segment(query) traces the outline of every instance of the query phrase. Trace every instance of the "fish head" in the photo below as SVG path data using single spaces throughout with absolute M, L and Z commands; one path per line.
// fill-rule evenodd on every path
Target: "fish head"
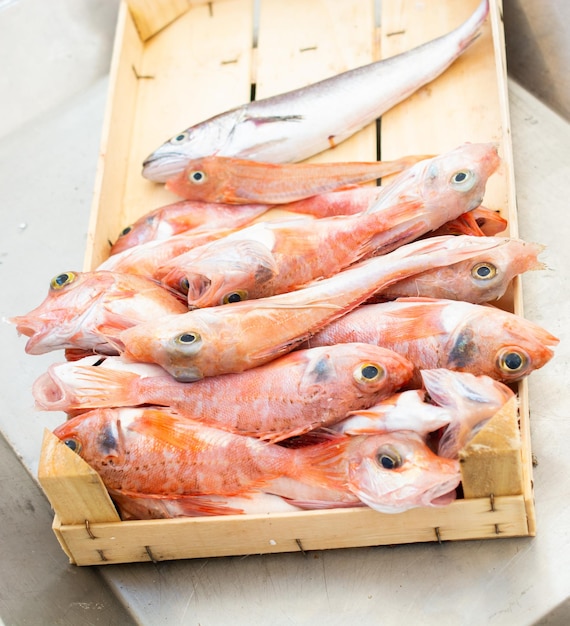
M 56 428 L 53 432 L 65 445 L 75 452 L 97 471 L 103 466 L 111 467 L 116 466 L 123 462 L 126 457 L 125 440 L 125 430 L 130 420 L 140 413 L 140 409 L 132 409 L 120 410 L 103 408 L 86 412 L 70 419 Z
M 176 134 L 151 153 L 143 162 L 142 176 L 149 180 L 162 183 L 179 174 L 184 170 L 190 160 L 217 153 L 220 149 L 231 137 L 232 132 L 241 119 L 242 113 L 240 109 L 235 109 L 211 118 Z
M 119 338 L 123 351 L 123 356 L 129 360 L 158 364 L 180 382 L 192 382 L 202 378 L 215 368 L 221 357 L 216 347 L 220 340 L 218 336 L 216 316 L 207 309 L 189 311 L 185 314 L 164 316 L 157 320 L 136 325 L 121 332 Z M 222 329 L 222 332 L 231 332 L 231 329 Z
M 223 194 L 227 184 L 227 177 L 225 171 L 226 158 L 221 157 L 205 157 L 189 160 L 183 171 L 167 180 L 165 185 L 168 190 L 183 198 L 196 201 L 213 202 L 226 202 L 228 198 Z
M 278 272 L 276 261 L 270 250 L 262 243 L 252 240 L 233 240 L 228 238 L 206 246 L 203 253 L 186 263 L 175 258 L 171 264 L 174 268 L 160 280 L 166 284 L 186 295 L 189 307 L 203 308 L 237 302 L 260 296 L 263 288 Z
M 500 162 L 495 143 L 466 143 L 453 150 L 419 162 L 400 174 L 387 186 L 385 194 L 381 196 L 382 202 L 392 198 L 397 202 L 410 201 L 422 201 L 426 207 L 444 208 L 450 219 L 478 207 L 483 199 L 488 178 L 498 169 Z
M 433 453 L 418 434 L 407 431 L 396 432 L 355 438 L 350 450 L 348 487 L 366 504 L 379 512 L 395 513 L 422 506 L 441 506 L 451 503 L 455 498 L 455 491 L 460 481 L 459 463 L 455 460 L 441 458 Z
M 9 322 L 16 325 L 18 333 L 29 337 L 25 349 L 28 354 L 40 355 L 56 349 L 77 347 L 76 339 L 83 333 L 86 318 L 94 311 L 97 303 L 113 281 L 112 276 L 108 273 L 100 274 L 66 271 L 51 279 L 48 294 L 41 304 L 25 315 L 10 318 Z
M 159 217 L 156 213 L 151 212 L 133 223 L 125 227 L 119 234 L 117 239 L 110 249 L 110 254 L 113 255 L 123 251 L 153 240 L 157 239 L 157 230 L 160 223 Z
M 522 317 L 489 305 L 469 305 L 473 307 L 470 313 L 463 312 L 464 317 L 458 321 L 448 340 L 444 350 L 447 355 L 446 369 L 470 372 L 477 375 L 486 375 L 506 383 L 516 382 L 545 365 L 554 355 L 552 348 L 559 344 L 559 339 L 540 326 Z

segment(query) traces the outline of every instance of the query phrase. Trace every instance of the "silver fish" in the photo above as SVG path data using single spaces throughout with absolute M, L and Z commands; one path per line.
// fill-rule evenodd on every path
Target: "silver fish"
M 443 73 L 468 47 L 476 38 L 489 10 L 488 0 L 482 0 L 476 10 L 465 22 L 449 33 L 398 55 L 353 69 L 305 87 L 242 105 L 201 122 L 177 134 L 149 155 L 143 164 L 142 176 L 152 181 L 163 182 L 182 171 L 189 160 L 211 155 L 236 157 L 253 160 L 280 163 L 300 161 L 340 143 L 379 117 L 385 112 Z

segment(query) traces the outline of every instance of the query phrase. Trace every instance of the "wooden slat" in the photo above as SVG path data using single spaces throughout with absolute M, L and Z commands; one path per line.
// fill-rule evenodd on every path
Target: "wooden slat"
M 97 522 L 119 522 L 120 518 L 99 475 L 84 462 L 79 455 L 72 451 L 49 431 L 45 430 L 38 473 L 38 479 L 52 506 L 62 524 L 89 524 Z
M 190 8 L 190 0 L 128 0 L 129 8 L 134 21 L 140 36 L 143 41 L 147 40 L 172 22 Z
M 303 0 L 262 0 L 259 21 L 259 34 L 257 50 L 256 83 L 256 98 L 260 99 L 307 85 L 376 60 L 374 1 L 370 0 L 356 2 L 352 0 L 317 0 L 310 2 Z M 325 161 L 376 160 L 376 125 L 372 124 L 335 148 L 308 159 L 314 162 Z
M 78 565 L 87 565 L 232 555 L 287 552 L 406 543 L 525 536 L 529 534 L 523 496 L 495 498 L 493 505 L 489 499 L 459 501 L 442 509 L 415 509 L 396 515 L 381 514 L 367 508 L 268 515 L 231 516 L 214 518 L 197 518 L 127 522 L 116 524 L 94 524 L 89 535 L 84 526 L 60 526 L 55 530 Z

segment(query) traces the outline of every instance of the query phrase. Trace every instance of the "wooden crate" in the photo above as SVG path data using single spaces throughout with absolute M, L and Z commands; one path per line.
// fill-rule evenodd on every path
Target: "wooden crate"
M 469 16 L 480 0 L 383 0 L 380 27 L 373 0 L 219 0 L 210 3 L 187 0 L 131 0 L 120 5 L 108 102 L 84 269 L 93 269 L 108 256 L 109 245 L 123 228 L 144 213 L 176 200 L 161 186 L 147 181 L 140 175 L 142 160 L 168 137 L 196 122 L 249 100 L 253 83 L 257 98 L 269 96 L 402 51 L 449 31 Z M 462 460 L 467 498 L 443 508 L 421 508 L 390 516 L 364 508 L 257 515 L 122 522 L 96 473 L 50 433 L 46 432 L 39 472 L 40 481 L 55 511 L 54 531 L 73 564 L 84 565 L 421 542 L 534 535 L 535 530 L 527 391 L 524 380 L 519 386 L 517 400 L 493 419 L 493 428 L 479 435 L 493 438 L 494 451 L 485 458 L 466 455 Z M 496 141 L 503 161 L 499 171 L 490 179 L 483 204 L 498 210 L 509 220 L 509 235 L 517 235 L 501 3 L 491 0 L 491 12 L 480 38 L 445 74 L 382 117 L 380 134 L 374 124 L 314 160 L 356 160 L 393 159 L 405 154 L 443 152 L 467 141 Z M 520 281 L 516 279 L 501 305 L 522 316 Z M 484 485 L 471 478 L 481 465 L 488 469 Z

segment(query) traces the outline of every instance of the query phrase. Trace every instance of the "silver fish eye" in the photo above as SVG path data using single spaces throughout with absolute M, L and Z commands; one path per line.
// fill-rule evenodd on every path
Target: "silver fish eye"
M 476 179 L 475 173 L 472 170 L 466 169 L 462 170 L 459 170 L 453 173 L 450 179 L 450 182 L 452 186 L 460 191 L 469 191 L 475 185 Z
M 206 182 L 207 176 L 205 172 L 200 170 L 194 170 L 189 172 L 187 177 L 189 181 L 195 184 L 202 184 Z
M 171 138 L 170 143 L 175 145 L 178 144 L 185 142 L 188 138 L 188 134 L 187 132 L 183 132 L 183 133 L 178 134 Z

